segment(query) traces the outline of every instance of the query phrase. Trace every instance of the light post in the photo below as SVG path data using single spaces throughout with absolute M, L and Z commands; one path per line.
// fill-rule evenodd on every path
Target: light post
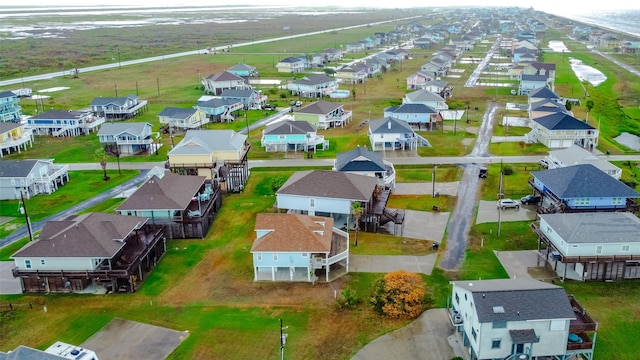
M 435 181 L 436 175 L 437 165 L 434 165 L 432 175 L 432 197 L 435 198 Z
M 284 349 L 286 344 L 286 340 L 288 336 L 289 335 L 285 333 L 282 331 L 288 329 L 288 326 L 286 327 L 281 326 L 283 325 L 282 318 L 280 318 L 280 342 L 281 356 L 281 360 L 284 360 Z
M 19 209 L 20 213 L 25 215 L 25 219 L 27 224 L 29 235 L 29 237 L 30 241 L 34 241 L 33 230 L 32 232 L 31 222 L 27 212 L 26 205 L 24 199 L 23 191 L 21 191 L 21 205 Z

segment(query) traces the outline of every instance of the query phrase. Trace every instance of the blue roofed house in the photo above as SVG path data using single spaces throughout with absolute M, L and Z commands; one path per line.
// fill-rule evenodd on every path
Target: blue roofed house
M 305 70 L 305 60 L 300 57 L 288 57 L 281 60 L 275 66 L 278 72 L 291 73 L 297 73 L 301 72 Z
M 330 77 L 323 73 L 324 74 L 316 74 L 304 77 L 287 84 L 287 89 L 291 91 L 293 95 L 297 95 L 308 98 L 320 98 L 328 95 L 338 89 L 338 84 L 335 78 Z
M 205 111 L 195 108 L 189 108 L 165 107 L 158 115 L 160 124 L 184 130 L 201 128 L 206 124 L 210 122 Z
M 439 126 L 442 129 L 442 117 L 438 111 L 433 108 L 421 103 L 412 103 L 406 104 L 392 106 L 384 109 L 384 117 L 388 117 L 404 121 L 410 125 L 419 129 L 420 131 L 424 125 L 425 129 L 430 131 L 437 130 Z
M 147 110 L 147 100 L 139 100 L 138 96 L 133 95 L 129 95 L 125 97 L 106 98 L 102 97 L 94 98 L 90 104 L 91 110 L 97 116 L 103 117 L 107 120 L 122 120 L 131 118 L 141 114 Z
M 530 126 L 535 139 L 550 149 L 565 148 L 577 145 L 590 150 L 598 144 L 599 130 L 584 122 L 564 112 L 554 112 L 551 108 L 551 113 L 540 117 L 535 117 L 531 119 Z
M 198 104 L 194 107 L 205 112 L 211 122 L 231 122 L 238 116 L 240 111 L 244 109 L 244 105 L 241 101 L 229 99 L 229 100 L 218 98 L 220 97 L 207 96 L 203 96 L 198 100 Z
M 379 153 L 370 151 L 363 147 L 358 146 L 350 151 L 337 153 L 333 168 L 334 171 L 346 172 L 373 177 L 378 180 L 378 185 L 391 190 L 395 189 L 395 169 L 392 163 L 383 159 Z
M 69 165 L 55 165 L 53 159 L 37 159 L 33 160 L 0 160 L 0 200 L 11 200 L 23 198 L 30 198 L 39 194 L 50 194 L 69 181 L 68 171 Z
M 202 79 L 202 83 L 204 87 L 205 93 L 210 94 L 216 95 L 220 95 L 224 90 L 231 89 L 251 89 L 252 87 L 248 84 L 246 79 L 240 76 L 227 71 L 217 73 L 213 74 L 207 76 Z
M 348 272 L 349 256 L 349 234 L 335 227 L 333 218 L 298 214 L 284 214 L 262 213 L 257 215 L 255 225 L 256 237 L 251 249 L 253 259 L 254 281 L 289 281 L 312 282 L 319 280 L 330 281 Z
M 547 77 L 547 86 L 554 92 L 555 86 L 556 64 L 552 63 L 547 63 L 535 61 L 524 66 L 523 71 L 523 75 L 543 75 Z
M 125 123 L 104 123 L 98 132 L 99 143 L 104 146 L 106 151 L 121 156 L 132 155 L 144 153 L 151 154 L 151 149 L 154 142 L 152 130 L 152 124 L 145 122 L 129 122 Z
M 564 167 L 532 172 L 532 178 L 529 183 L 535 193 L 543 197 L 539 207 L 538 213 L 613 211 L 638 211 L 638 204 L 636 199 L 640 198 L 640 193 L 631 188 L 624 183 L 615 179 L 592 164 L 580 164 Z
M 259 76 L 259 72 L 258 72 L 256 67 L 254 66 L 249 65 L 245 64 L 237 64 L 227 69 L 226 72 L 245 78 L 251 77 L 255 77 Z
M 538 247 L 540 256 L 548 262 L 550 266 L 563 280 L 567 279 L 579 281 L 614 281 L 630 279 L 640 279 L 640 223 L 640 219 L 631 212 L 591 212 L 583 213 L 539 214 L 539 223 L 532 224 L 532 228 L 539 238 Z
M 407 122 L 390 117 L 383 118 L 370 121 L 368 134 L 371 145 L 373 151 L 382 150 L 380 151 L 393 150 L 416 150 L 418 143 L 418 139 L 413 129 Z
M 262 94 L 261 90 L 247 89 L 227 89 L 220 94 L 220 98 L 224 100 L 237 102 L 241 102 L 245 109 L 261 109 L 263 104 L 267 103 L 267 96 Z
M 452 281 L 451 304 L 449 310 L 450 320 L 464 347 L 464 351 L 469 353 L 469 359 L 503 359 L 508 360 L 531 359 L 567 359 L 584 356 L 592 360 L 596 337 L 597 324 L 574 297 L 566 293 L 563 287 L 531 278 L 523 278 L 516 279 L 476 280 Z
M 34 135 L 51 135 L 55 137 L 60 136 L 72 136 L 85 135 L 98 130 L 98 127 L 105 122 L 105 118 L 94 115 L 92 112 L 84 111 L 58 110 L 50 110 L 45 112 L 38 114 L 28 118 L 26 127 L 34 132 Z
M 528 93 L 528 102 L 530 103 L 537 102 L 543 100 L 551 100 L 557 102 L 561 102 L 561 97 L 556 93 L 550 89 L 548 85 L 543 86 L 532 90 Z
M 21 118 L 21 108 L 19 104 L 20 100 L 18 96 L 13 92 L 8 91 L 0 92 L 0 122 L 20 122 Z
M 268 152 L 286 152 L 292 150 L 295 152 L 300 151 L 311 151 L 324 150 L 328 148 L 329 143 L 322 135 L 318 135 L 316 128 L 313 124 L 305 121 L 298 121 L 287 119 L 288 120 L 277 121 L 270 124 L 264 129 L 262 134 L 261 145 Z

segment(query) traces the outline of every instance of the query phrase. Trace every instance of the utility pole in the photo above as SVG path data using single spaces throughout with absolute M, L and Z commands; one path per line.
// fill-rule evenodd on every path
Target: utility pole
M 435 183 L 436 175 L 437 165 L 434 164 L 432 175 L 432 198 L 435 198 Z
M 26 205 L 24 199 L 23 191 L 21 191 L 21 205 L 20 210 L 21 214 L 24 214 L 28 229 L 30 241 L 34 241 L 33 230 L 32 232 L 31 222 L 27 212 Z

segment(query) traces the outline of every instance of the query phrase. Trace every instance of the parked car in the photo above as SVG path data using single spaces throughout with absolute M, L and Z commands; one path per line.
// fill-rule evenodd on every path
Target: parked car
M 276 110 L 275 106 L 274 106 L 270 104 L 264 104 L 262 107 L 263 110 Z
M 503 209 L 512 208 L 519 209 L 520 205 L 518 202 L 508 198 L 506 199 L 501 199 L 497 201 L 497 207 Z
M 544 159 L 539 160 L 539 162 L 538 163 L 545 168 L 549 168 L 549 164 L 550 164 L 548 160 L 543 158 Z
M 479 171 L 479 178 L 485 178 L 487 177 L 488 169 L 485 167 L 481 167 Z
M 541 196 L 537 195 L 530 194 L 520 199 L 521 204 L 526 205 L 534 205 L 540 203 L 541 199 Z

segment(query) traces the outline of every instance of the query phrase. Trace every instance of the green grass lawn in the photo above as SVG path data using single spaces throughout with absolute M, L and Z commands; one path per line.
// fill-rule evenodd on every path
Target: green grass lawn
M 503 142 L 499 143 L 491 143 L 489 146 L 489 152 L 496 156 L 538 155 L 544 155 L 548 154 L 549 149 L 545 146 L 539 143 L 531 144 L 527 144 L 523 142 Z
M 528 183 L 532 171 L 545 170 L 537 164 L 506 164 L 494 163 L 488 165 L 488 174 L 487 178 L 483 179 L 480 186 L 479 199 L 484 200 L 495 200 L 500 188 L 500 177 L 501 165 L 503 169 L 512 168 L 513 174 L 503 176 L 503 190 L 506 197 L 513 197 L 517 198 L 533 192 Z

